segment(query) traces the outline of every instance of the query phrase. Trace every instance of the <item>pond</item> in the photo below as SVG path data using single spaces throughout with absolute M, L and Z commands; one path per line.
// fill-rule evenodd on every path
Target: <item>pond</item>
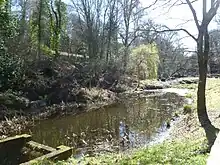
M 153 141 L 164 132 L 167 130 L 167 121 L 171 119 L 173 113 L 183 105 L 184 99 L 176 94 L 172 93 L 168 93 L 164 94 L 141 97 L 136 96 L 127 98 L 121 103 L 114 106 L 84 113 L 74 116 L 69 116 L 41 121 L 35 124 L 34 128 L 30 130 L 33 137 L 33 140 L 50 146 L 55 147 L 62 145 L 72 146 L 77 149 L 79 153 L 89 153 L 108 151 L 106 152 L 124 149 L 130 147 L 139 147 L 148 144 Z M 120 136 L 119 127 L 122 131 L 124 125 L 129 129 L 129 135 L 126 140 Z

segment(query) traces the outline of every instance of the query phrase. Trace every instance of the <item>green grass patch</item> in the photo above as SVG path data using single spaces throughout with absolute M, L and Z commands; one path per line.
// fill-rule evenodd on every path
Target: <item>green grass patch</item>
M 138 164 L 138 163 L 142 165 L 148 164 L 153 165 L 161 164 L 162 165 L 169 165 L 167 164 L 174 165 L 183 165 L 187 164 L 188 165 L 201 165 L 206 164 L 206 158 L 207 156 L 203 154 L 198 154 L 203 150 L 201 147 L 201 143 L 191 143 L 187 142 L 187 143 L 178 142 L 174 142 L 170 143 L 169 142 L 159 145 L 143 150 L 136 153 L 135 153 L 133 157 L 122 159 L 120 163 L 123 164 Z
M 192 113 L 192 106 L 190 105 L 184 105 L 183 110 L 183 114 L 188 114 Z
M 193 98 L 193 95 L 191 93 L 187 93 L 185 97 L 188 98 Z
M 220 83 L 220 79 L 209 78 L 207 79 L 206 92 L 206 102 L 208 111 L 213 110 L 220 109 L 220 100 L 219 102 L 220 94 L 220 87 L 219 89 Z M 178 84 L 173 86 L 173 87 L 178 88 L 185 88 L 189 89 L 189 94 L 186 95 L 187 98 L 190 98 L 194 100 L 193 108 L 196 108 L 197 93 L 197 89 L 198 85 L 196 84 Z
M 167 142 L 143 149 L 139 149 L 131 154 L 123 154 L 125 153 L 117 154 L 113 154 L 103 155 L 95 157 L 85 157 L 79 160 L 72 158 L 68 159 L 70 160 L 57 162 L 56 165 L 70 165 L 68 164 L 75 165 L 79 164 L 82 165 L 119 165 L 147 165 L 205 165 L 208 154 L 204 154 L 207 148 L 203 145 L 205 140 L 194 141 L 194 142 L 190 141 L 180 142 L 182 141 L 172 142 Z M 35 165 L 49 165 L 56 164 L 48 161 L 42 161 Z

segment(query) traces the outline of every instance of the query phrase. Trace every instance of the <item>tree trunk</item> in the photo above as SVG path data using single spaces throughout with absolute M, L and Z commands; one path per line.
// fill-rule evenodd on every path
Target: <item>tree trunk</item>
M 123 71 L 125 74 L 127 67 L 128 57 L 129 47 L 127 46 L 125 46 L 125 49 L 123 59 Z
M 206 30 L 198 32 L 200 33 L 198 38 L 197 47 L 199 71 L 199 79 L 197 95 L 197 112 L 199 121 L 202 127 L 204 128 L 208 142 L 209 146 L 209 150 L 213 144 L 217 136 L 216 135 L 216 133 L 217 129 L 212 125 L 207 113 L 206 102 L 206 93 L 205 95 L 206 88 L 207 68 L 208 59 L 209 47 L 209 37 L 207 28 L 204 29 Z
M 38 27 L 38 49 L 37 54 L 38 60 L 40 60 L 41 54 L 41 38 L 42 40 L 41 32 L 42 28 L 41 30 L 41 25 L 42 13 L 43 1 L 41 0 L 39 2 L 39 8 L 37 9 L 39 9 L 38 13 L 39 11 L 38 15 L 39 13 L 38 18 L 38 23 L 37 21 Z

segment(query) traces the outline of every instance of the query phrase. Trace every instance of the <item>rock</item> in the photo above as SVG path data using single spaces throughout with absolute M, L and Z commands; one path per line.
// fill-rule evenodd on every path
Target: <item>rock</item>
M 0 93 L 0 104 L 1 104 L 7 107 L 7 108 L 20 109 L 24 109 L 28 108 L 29 104 L 29 100 L 26 98 L 19 96 L 16 95 L 11 93 Z
M 192 105 L 193 101 L 194 100 L 190 98 L 186 98 L 185 101 L 187 105 Z
M 26 89 L 25 94 L 25 96 L 29 99 L 35 101 L 33 100 L 38 100 L 39 99 L 39 95 L 36 93 L 34 89 L 28 88 L 30 89 Z
M 63 100 L 63 102 L 67 102 L 68 96 L 69 96 L 69 92 L 68 88 L 56 88 L 54 92 L 50 93 L 47 98 L 47 100 L 48 104 L 52 105 L 53 104 L 58 104 L 62 102 Z
M 178 81 L 180 82 L 178 83 L 183 84 L 197 84 L 198 83 L 198 79 L 182 79 Z
M 145 85 L 144 89 L 147 90 L 161 89 L 165 88 L 164 87 L 163 85 Z
M 36 109 L 41 108 L 46 106 L 47 104 L 45 100 L 38 100 L 34 101 L 31 101 L 29 106 L 30 106 L 31 109 Z
M 109 89 L 113 92 L 120 93 L 122 93 L 126 91 L 126 87 L 120 84 L 119 86 L 119 84 L 113 88 Z

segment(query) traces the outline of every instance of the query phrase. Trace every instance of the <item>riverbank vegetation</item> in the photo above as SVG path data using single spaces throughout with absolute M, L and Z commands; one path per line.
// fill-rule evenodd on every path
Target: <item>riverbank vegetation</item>
M 81 160 L 80 159 L 81 164 L 84 165 L 89 163 L 92 164 L 140 164 L 142 165 L 147 164 L 151 165 L 162 164 L 166 165 L 169 164 L 181 165 L 186 164 L 205 165 L 207 156 L 206 154 L 203 154 L 204 150 L 205 149 L 201 147 L 201 142 L 197 141 L 193 142 L 189 141 L 177 141 L 175 142 L 168 142 L 151 147 L 143 149 L 139 149 L 138 151 L 134 151 L 132 152 L 134 153 L 130 154 L 108 155 L 100 156 L 96 158 L 88 157 L 86 157 Z M 70 160 L 62 164 L 74 163 L 72 164 L 76 164 L 80 161 L 79 160 L 71 160 L 70 158 Z
M 204 153 L 206 148 L 205 149 L 205 145 L 203 141 L 201 141 L 197 140 L 193 142 L 191 141 L 184 141 L 168 142 L 151 147 L 143 149 L 139 149 L 134 151 L 131 153 L 101 155 L 102 156 L 92 157 L 84 157 L 79 160 L 72 158 L 66 161 L 55 163 L 58 165 L 66 165 L 71 164 L 78 165 L 76 164 L 85 165 L 89 164 L 94 165 L 110 164 L 123 165 L 135 164 L 146 165 L 156 165 L 158 164 L 169 165 L 173 164 L 178 165 L 188 164 L 197 165 L 204 165 L 206 164 L 206 160 L 208 155 Z M 52 162 L 45 160 L 46 161 L 36 163 L 36 165 L 39 165 L 54 164 L 54 162 Z

